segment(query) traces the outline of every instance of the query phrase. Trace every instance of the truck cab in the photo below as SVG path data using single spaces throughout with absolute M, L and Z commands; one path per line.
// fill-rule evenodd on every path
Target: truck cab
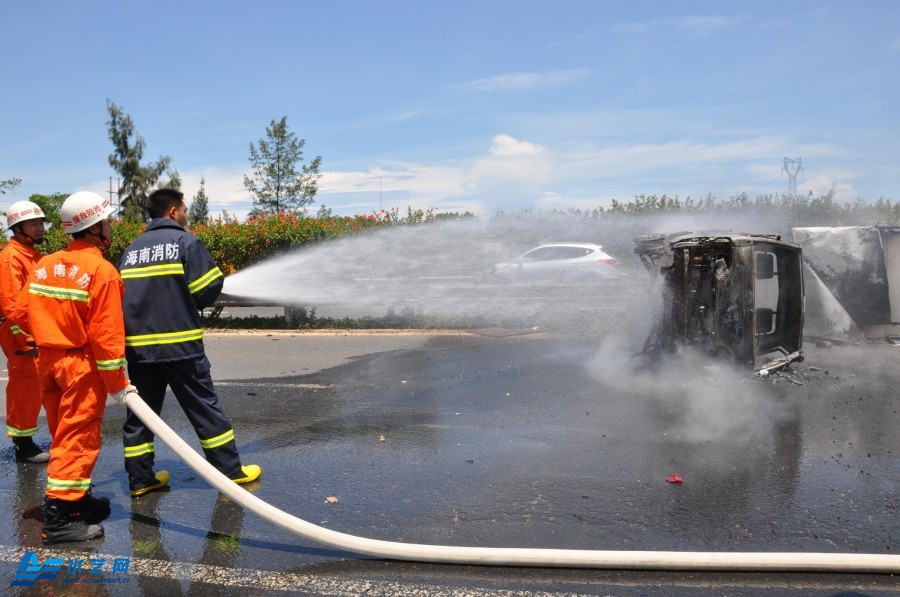
M 674 351 L 681 347 L 692 347 L 732 362 L 742 368 L 756 370 L 779 368 L 802 358 L 802 339 L 804 312 L 804 294 L 802 270 L 802 252 L 799 245 L 782 240 L 779 235 L 682 233 L 668 236 L 652 235 L 636 239 L 636 251 L 649 271 L 654 271 L 661 277 L 664 302 L 660 318 L 645 346 L 645 352 Z

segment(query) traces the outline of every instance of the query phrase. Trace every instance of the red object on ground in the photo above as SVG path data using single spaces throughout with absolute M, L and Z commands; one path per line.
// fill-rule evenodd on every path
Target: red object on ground
M 670 474 L 666 479 L 667 482 L 676 484 L 680 484 L 684 481 L 683 480 L 679 475 L 675 474 Z

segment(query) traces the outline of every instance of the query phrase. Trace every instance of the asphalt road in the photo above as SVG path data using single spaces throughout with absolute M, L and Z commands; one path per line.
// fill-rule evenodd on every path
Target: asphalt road
M 633 347 L 592 333 L 551 333 L 527 329 L 458 334 L 209 334 L 206 340 L 214 375 L 245 461 L 263 466 L 263 479 L 247 488 L 263 500 L 316 525 L 351 534 L 392 541 L 452 545 L 616 550 L 775 551 L 896 554 L 900 549 L 899 349 L 888 344 L 806 349 L 807 359 L 789 374 L 753 381 L 701 360 L 685 359 L 648 368 L 628 358 Z M 104 447 L 94 475 L 96 493 L 113 499 L 104 539 L 42 549 L 39 510 L 45 477 L 44 467 L 15 464 L 8 442 L 0 454 L 0 584 L 7 592 L 24 552 L 67 559 L 130 559 L 129 572 L 104 576 L 121 584 L 79 584 L 79 594 L 147 595 L 210 594 L 432 595 L 637 594 L 898 594 L 900 581 L 895 575 L 691 572 L 491 568 L 382 561 L 328 548 L 288 534 L 224 498 L 157 441 L 157 464 L 172 473 L 172 490 L 130 500 L 122 464 L 120 433 L 123 413 L 111 403 L 104 424 Z M 81 577 L 64 570 L 53 580 L 39 580 L 22 594 L 59 592 Z M 173 398 L 163 416 L 193 446 L 197 441 Z M 671 473 L 684 479 L 680 485 L 666 482 Z M 39 441 L 49 441 L 43 421 Z

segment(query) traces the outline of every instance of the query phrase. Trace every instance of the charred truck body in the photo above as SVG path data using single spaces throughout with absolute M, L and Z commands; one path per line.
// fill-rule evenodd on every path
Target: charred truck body
M 666 352 L 689 346 L 733 362 L 741 368 L 770 370 L 783 367 L 795 360 L 801 360 L 804 302 L 801 247 L 774 235 L 732 234 L 710 235 L 687 233 L 666 237 L 653 234 L 636 239 L 636 252 L 648 270 L 661 276 L 663 284 L 663 311 L 645 346 L 646 353 Z

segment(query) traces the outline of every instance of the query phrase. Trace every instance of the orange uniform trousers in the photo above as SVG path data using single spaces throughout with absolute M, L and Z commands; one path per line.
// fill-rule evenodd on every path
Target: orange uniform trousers
M 69 501 L 81 499 L 90 488 L 92 472 L 97 461 L 101 445 L 101 423 L 107 399 L 107 392 L 90 348 L 86 347 L 69 349 L 46 347 L 41 347 L 38 362 L 39 381 L 52 440 L 50 451 L 51 458 L 48 466 L 46 495 L 51 498 Z
M 6 389 L 6 424 L 8 437 L 33 437 L 38 429 L 38 419 L 42 403 L 38 382 L 37 358 L 16 353 L 21 350 L 21 343 L 17 344 L 11 329 L 12 325 L 9 320 L 4 320 L 0 325 L 0 346 L 7 360 L 8 379 Z

